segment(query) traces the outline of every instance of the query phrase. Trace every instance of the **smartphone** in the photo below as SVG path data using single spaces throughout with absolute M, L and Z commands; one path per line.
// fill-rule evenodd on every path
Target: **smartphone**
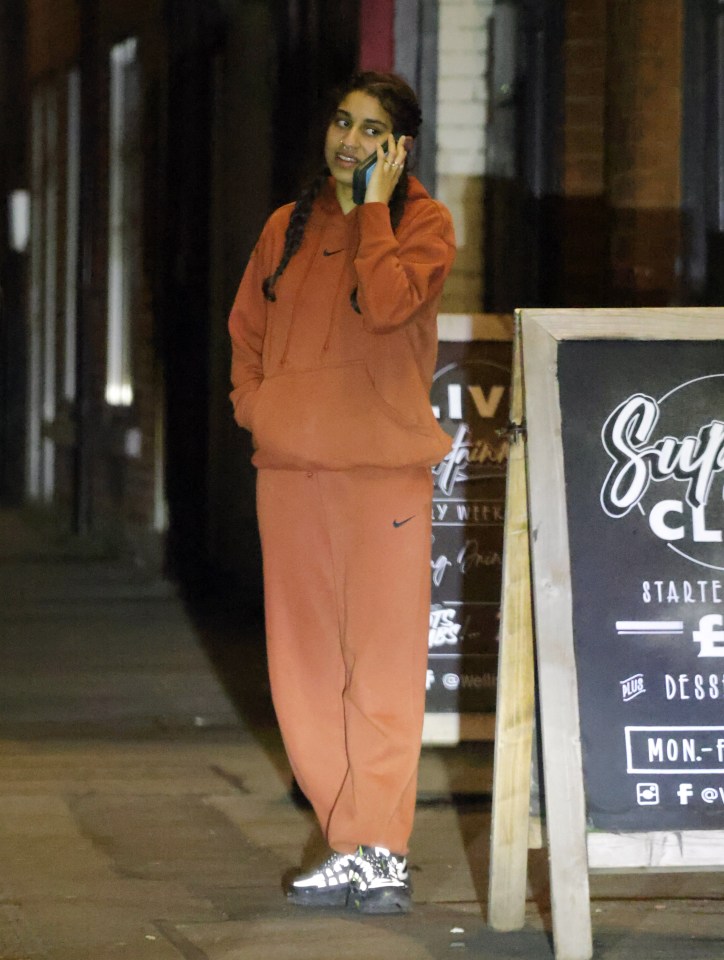
M 358 205 L 364 203 L 367 188 L 369 181 L 378 159 L 376 150 L 363 161 L 355 168 L 353 175 L 353 202 Z M 388 143 L 386 140 L 382 145 L 385 155 L 388 151 Z

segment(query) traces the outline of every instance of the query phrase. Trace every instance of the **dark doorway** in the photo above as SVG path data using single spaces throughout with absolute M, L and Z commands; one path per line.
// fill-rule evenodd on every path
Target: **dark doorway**
M 682 164 L 682 203 L 685 238 L 684 273 L 685 300 L 690 304 L 718 305 L 724 301 L 724 0 L 688 0 L 685 13 Z
M 345 82 L 357 68 L 359 21 L 359 0 L 290 0 L 278 5 L 276 31 L 279 52 L 276 107 L 274 120 L 275 140 L 274 181 L 275 205 L 291 201 L 298 193 L 301 185 L 318 170 L 322 161 L 323 132 L 332 105 L 330 95 L 334 88 Z
M 238 462 L 247 438 L 230 437 L 231 411 L 227 400 L 229 368 L 224 320 L 233 298 L 228 277 L 233 277 L 234 292 L 265 216 L 276 206 L 294 199 L 305 179 L 320 166 L 329 92 L 357 68 L 359 0 L 288 0 L 270 5 L 271 29 L 260 32 L 266 18 L 243 14 L 226 0 L 169 0 L 167 5 L 169 56 L 164 103 L 163 157 L 160 162 L 163 195 L 156 200 L 163 227 L 156 243 L 161 266 L 155 291 L 166 391 L 166 489 L 169 513 L 168 560 L 170 572 L 189 589 L 208 587 L 221 571 L 244 581 L 247 594 L 253 593 L 256 575 L 248 569 L 259 551 L 249 518 L 253 513 L 253 484 L 246 475 L 252 469 Z M 259 43 L 254 59 L 262 73 L 254 81 L 263 87 L 264 107 L 249 102 L 252 90 L 228 92 L 228 77 L 243 77 L 243 71 L 227 62 L 244 48 L 238 32 L 248 28 Z M 236 161 L 240 137 L 245 137 L 244 155 L 252 165 L 271 164 L 271 187 L 245 186 L 245 170 Z M 267 93 L 273 106 L 272 124 L 262 123 L 254 134 L 272 141 L 261 144 L 249 136 L 250 118 L 264 113 Z M 229 529 L 219 538 L 219 513 L 228 507 L 227 497 L 250 498 L 250 502 L 227 511 L 222 521 Z M 221 215 L 212 213 L 228 189 Z M 256 190 L 255 197 L 244 199 L 247 189 Z M 217 428 L 215 418 L 224 416 L 224 426 Z M 241 479 L 234 470 L 246 471 Z
M 0 127 L 3 132 L 3 145 L 0 154 L 0 498 L 4 504 L 19 504 L 24 497 L 25 455 L 26 330 L 24 309 L 25 269 L 26 253 L 22 252 L 11 235 L 12 226 L 21 229 L 17 216 L 11 217 L 12 193 L 25 185 L 25 121 L 26 105 L 24 97 L 25 46 L 24 41 L 24 4 L 18 0 L 7 0 L 0 7 Z
M 555 199 L 560 192 L 557 147 L 560 142 L 562 99 L 562 75 L 563 5 L 553 0 L 497 0 L 490 22 L 488 83 L 489 107 L 486 130 L 485 239 L 485 309 L 492 312 L 508 312 L 517 307 L 548 305 L 557 297 L 557 232 L 555 226 Z
M 166 401 L 166 490 L 169 514 L 168 561 L 171 573 L 189 584 L 204 575 L 206 559 L 207 475 L 209 396 L 209 307 L 210 297 L 212 137 L 214 94 L 214 58 L 223 38 L 223 18 L 215 0 L 200 5 L 196 0 L 171 0 L 167 6 L 169 53 L 165 100 L 167 105 L 161 181 L 166 194 L 154 200 L 162 206 L 163 235 L 159 239 L 161 268 L 155 291 L 160 330 Z

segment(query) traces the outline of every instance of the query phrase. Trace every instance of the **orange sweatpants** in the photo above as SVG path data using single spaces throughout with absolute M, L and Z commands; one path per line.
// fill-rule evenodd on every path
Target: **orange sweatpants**
M 429 468 L 309 472 L 265 469 L 258 472 L 257 503 L 263 558 L 268 658 L 273 702 L 292 770 L 298 783 L 312 805 L 331 849 L 347 854 L 361 844 L 383 846 L 397 853 L 406 854 L 413 823 L 424 707 L 430 595 L 431 512 L 432 480 Z

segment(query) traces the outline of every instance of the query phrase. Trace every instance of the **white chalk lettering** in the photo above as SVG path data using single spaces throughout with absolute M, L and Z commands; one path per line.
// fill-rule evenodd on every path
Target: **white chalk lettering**
M 699 630 L 694 631 L 693 638 L 694 642 L 700 645 L 698 657 L 711 657 L 724 658 L 724 616 L 720 614 L 708 614 L 701 618 L 699 624 Z
M 445 645 L 458 645 L 462 625 L 455 622 L 456 615 L 455 610 L 444 608 L 440 609 L 431 609 L 430 614 L 429 639 L 429 648 L 434 648 Z
M 696 436 L 688 435 L 682 438 L 665 437 L 646 447 L 659 418 L 659 406 L 654 398 L 636 393 L 619 405 L 606 421 L 602 431 L 602 442 L 613 463 L 601 489 L 601 505 L 608 515 L 615 518 L 623 517 L 643 498 L 651 482 L 673 479 L 687 483 L 686 500 L 691 508 L 705 506 L 714 475 L 724 469 L 724 422 L 713 420 L 701 428 Z M 654 520 L 658 528 L 657 534 L 666 540 L 682 538 L 681 527 L 667 524 L 667 516 L 672 513 L 681 512 L 677 501 L 663 501 Z
M 448 567 L 452 566 L 452 563 L 445 555 L 441 555 L 435 559 L 431 560 L 432 574 L 432 578 L 433 584 L 437 587 L 441 586 L 445 573 Z
M 673 762 L 678 760 L 696 762 L 696 748 L 694 738 L 687 738 L 683 737 L 679 739 L 674 738 L 648 737 L 648 759 L 650 763 L 657 762 L 662 763 L 666 761 Z
M 692 698 L 698 701 L 724 699 L 724 674 L 717 674 L 713 673 L 708 675 L 699 673 L 691 676 L 684 674 L 676 676 L 669 674 L 664 675 L 665 698 L 670 701 L 688 699 Z M 691 695 L 685 692 L 690 689 Z
M 674 604 L 689 603 L 722 604 L 722 580 L 716 580 L 679 581 L 669 580 L 642 581 L 641 596 L 644 603 Z

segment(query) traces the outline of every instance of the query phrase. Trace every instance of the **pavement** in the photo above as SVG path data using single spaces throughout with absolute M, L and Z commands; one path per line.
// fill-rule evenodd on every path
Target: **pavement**
M 265 670 L 261 614 L 221 596 L 184 600 L 174 585 L 124 561 L 110 558 L 22 513 L 0 510 L 0 960 L 429 960 L 464 957 L 498 960 L 546 960 L 554 956 L 545 852 L 531 851 L 525 928 L 498 934 L 485 923 L 493 747 L 487 742 L 423 749 L 416 825 L 412 846 L 415 911 L 402 917 L 363 917 L 346 910 L 312 911 L 286 904 L 281 883 L 320 854 L 322 845 L 310 812 L 296 793 L 273 719 Z M 595 876 L 591 880 L 595 960 L 724 960 L 724 879 L 721 873 Z

